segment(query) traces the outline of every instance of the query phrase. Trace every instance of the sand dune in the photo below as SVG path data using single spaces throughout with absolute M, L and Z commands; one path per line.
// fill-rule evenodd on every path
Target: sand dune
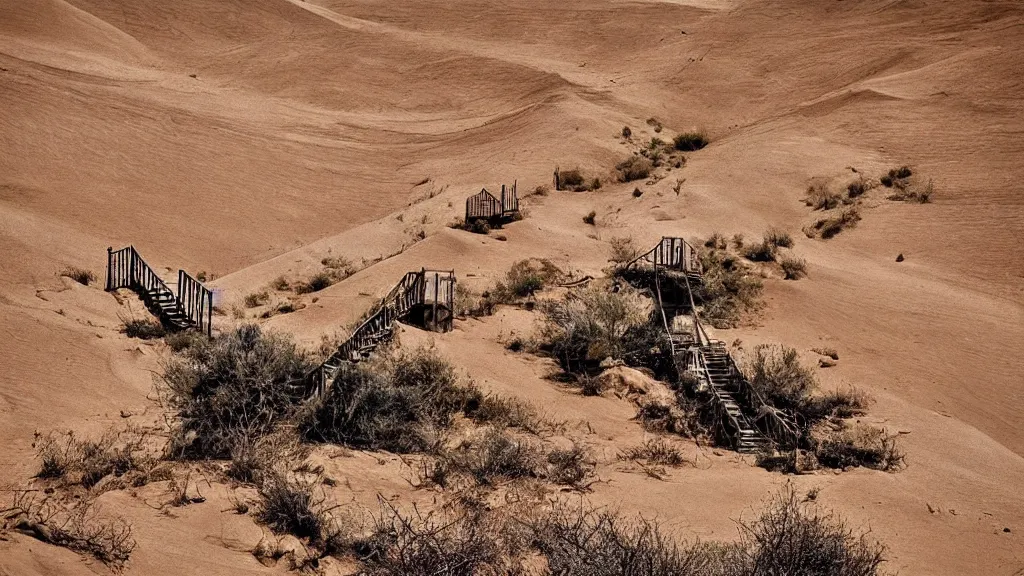
M 890 568 L 904 574 L 1019 574 L 1023 568 L 1024 372 L 1018 358 L 1024 346 L 1024 84 L 1024 10 L 1018 1 L 801 1 L 500 2 L 419 0 L 405 3 L 313 1 L 0 0 L 0 328 L 5 350 L 0 369 L 0 484 L 21 486 L 34 474 L 33 432 L 69 427 L 87 434 L 124 421 L 157 422 L 151 382 L 167 350 L 118 333 L 122 317 L 144 313 L 137 298 L 121 299 L 56 275 L 66 265 L 87 267 L 102 278 L 105 247 L 134 244 L 159 272 L 207 272 L 222 310 L 214 326 L 231 326 L 230 307 L 277 278 L 305 279 L 329 256 L 345 256 L 362 269 L 338 284 L 299 299 L 305 308 L 260 321 L 311 345 L 353 321 L 406 272 L 424 267 L 455 269 L 461 282 L 481 291 L 523 256 L 546 258 L 581 275 L 602 273 L 612 237 L 630 235 L 646 246 L 663 235 L 758 234 L 771 225 L 791 232 L 811 274 L 799 283 L 766 278 L 767 305 L 753 326 L 718 333 L 725 340 L 785 342 L 805 352 L 824 343 L 841 350 L 840 365 L 821 373 L 829 387 L 855 383 L 875 396 L 867 419 L 903 433 L 909 467 L 898 475 L 864 470 L 784 478 L 730 455 L 698 451 L 702 467 L 679 470 L 662 482 L 615 466 L 614 450 L 645 438 L 626 400 L 581 397 L 543 377 L 552 369 L 548 360 L 506 351 L 498 340 L 532 330 L 535 317 L 518 309 L 460 323 L 448 335 L 403 328 L 402 343 L 431 342 L 485 389 L 524 398 L 571 422 L 590 421 L 577 431 L 605 457 L 591 500 L 658 516 L 685 537 L 732 538 L 738 519 L 786 481 L 820 489 L 823 502 L 890 545 Z M 128 574 L 268 573 L 249 552 L 263 535 L 250 519 L 219 511 L 230 506 L 227 486 L 212 482 L 207 501 L 170 518 L 148 506 L 163 497 L 158 486 L 104 495 L 100 503 L 131 518 L 139 543 Z M 844 182 L 905 164 L 935 185 L 932 204 L 895 203 L 876 195 L 865 203 L 858 226 L 829 241 L 806 239 L 800 230 L 817 217 L 800 200 L 813 177 Z M 521 193 L 550 182 L 553 167 L 580 167 L 607 183 L 598 191 L 525 197 L 529 217 L 502 230 L 506 241 L 448 228 L 468 194 L 517 179 Z M 627 124 L 638 141 L 704 128 L 713 142 L 658 182 L 626 185 L 611 180 L 611 167 L 631 151 L 618 135 Z M 410 503 L 431 495 L 411 489 L 402 460 L 390 455 L 322 456 L 331 475 L 350 480 L 335 493 L 337 500 L 371 506 L 378 492 Z M 85 574 L 105 571 L 70 552 L 16 535 L 0 543 L 0 574 Z M 657 134 L 646 119 L 654 117 L 666 128 Z M 581 221 L 593 209 L 597 227 Z

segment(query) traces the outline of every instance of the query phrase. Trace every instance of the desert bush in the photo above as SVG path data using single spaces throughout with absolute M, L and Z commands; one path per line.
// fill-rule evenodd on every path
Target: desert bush
M 562 273 L 551 261 L 523 259 L 514 263 L 506 273 L 502 279 L 497 282 L 490 294 L 490 300 L 496 304 L 510 304 L 520 299 L 528 297 L 541 290 L 549 284 L 558 280 Z
M 812 351 L 823 356 L 826 356 L 834 360 L 839 360 L 839 355 L 835 348 L 829 347 L 820 347 L 812 349 Z
M 632 262 L 639 255 L 640 250 L 632 237 L 615 237 L 609 241 L 611 248 L 611 256 L 609 260 L 616 265 L 623 265 Z
M 583 187 L 585 180 L 580 168 L 575 168 L 568 170 L 558 170 L 557 175 L 556 188 L 560 190 L 565 189 L 577 189 Z
M 326 257 L 321 260 L 321 265 L 325 267 L 338 281 L 354 274 L 357 270 L 350 260 L 342 256 L 336 256 L 334 257 Z
M 701 131 L 697 132 L 687 132 L 677 135 L 673 140 L 673 144 L 676 150 L 685 151 L 694 151 L 699 150 L 707 146 L 709 142 L 705 133 Z
M 155 460 L 147 445 L 145 434 L 133 428 L 121 430 L 109 429 L 97 439 L 80 439 L 71 431 L 43 436 L 37 433 L 35 446 L 41 466 L 38 476 L 42 478 L 63 479 L 78 483 L 87 488 L 91 488 L 109 476 L 122 476 L 131 472 L 144 472 L 152 466 Z
M 702 316 L 716 328 L 729 328 L 738 326 L 743 313 L 758 308 L 763 286 L 760 279 L 751 273 L 736 257 L 721 249 L 705 249 L 700 250 L 699 255 L 703 270 L 701 281 L 694 291 L 695 301 L 703 307 Z
M 885 197 L 889 200 L 902 201 L 911 201 L 921 203 L 929 203 L 934 190 L 932 181 L 930 180 L 924 185 L 906 180 L 895 180 L 892 186 L 894 192 Z
M 680 466 L 687 462 L 685 457 L 679 448 L 662 438 L 648 440 L 643 444 L 624 449 L 618 456 L 620 460 L 642 461 L 651 465 Z
M 427 451 L 436 448 L 438 431 L 450 426 L 453 416 L 464 407 L 471 396 L 471 389 L 461 385 L 453 367 L 448 361 L 425 347 L 413 351 L 399 353 L 372 365 L 344 366 L 338 374 L 327 395 L 299 420 L 298 429 L 303 438 L 313 441 L 335 442 L 355 447 L 404 453 Z
M 754 576 L 771 575 L 809 576 L 816 575 L 871 576 L 878 575 L 880 566 L 884 561 L 884 547 L 867 539 L 865 534 L 856 534 L 842 519 L 830 514 L 823 514 L 800 502 L 792 488 L 787 488 L 773 498 L 754 521 L 741 523 L 740 528 L 743 570 L 738 573 Z
M 162 324 L 155 320 L 147 318 L 131 318 L 122 320 L 121 332 L 131 338 L 136 338 L 146 340 L 162 338 L 166 335 L 166 330 Z
M 885 548 L 850 529 L 840 517 L 819 512 L 808 504 L 801 504 L 792 489 L 788 488 L 768 503 L 754 520 L 739 523 L 740 541 L 728 544 L 708 543 L 686 543 L 664 532 L 658 524 L 645 518 L 629 519 L 609 510 L 594 510 L 561 502 L 555 504 L 552 511 L 531 522 L 534 544 L 545 557 L 551 573 L 566 576 L 598 575 L 713 576 L 877 576 L 884 559 Z
M 98 514 L 92 500 L 83 500 L 69 509 L 49 501 L 38 499 L 32 491 L 15 492 L 13 506 L 5 512 L 6 518 L 13 520 L 14 527 L 44 542 L 94 557 L 114 569 L 122 568 L 128 561 L 136 546 L 132 531 L 132 525 L 119 516 Z
M 776 246 L 766 238 L 760 242 L 747 246 L 744 251 L 744 256 L 751 261 L 760 262 L 773 262 L 776 258 Z
M 840 214 L 818 220 L 808 232 L 808 236 L 813 237 L 816 233 L 823 239 L 829 239 L 835 236 L 845 229 L 852 227 L 861 219 L 858 206 L 851 206 L 841 211 Z
M 823 182 L 816 182 L 808 187 L 805 198 L 805 204 L 816 210 L 830 210 L 839 206 L 842 202 L 842 196 L 837 192 L 830 189 L 827 183 Z
M 803 259 L 790 256 L 784 256 L 780 261 L 780 265 L 785 275 L 785 279 L 796 280 L 806 276 L 806 261 Z
M 638 291 L 628 286 L 617 292 L 611 292 L 600 286 L 594 285 L 568 293 L 563 300 L 547 303 L 543 309 L 545 321 L 540 330 L 541 348 L 551 354 L 567 372 L 584 372 L 606 358 L 625 359 L 645 353 L 652 347 L 661 344 L 658 340 L 650 341 L 651 332 L 639 329 L 649 322 L 651 311 L 650 303 L 640 295 Z
M 707 434 L 707 428 L 702 424 L 700 415 L 696 406 L 684 394 L 677 394 L 677 400 L 675 404 L 670 404 L 656 400 L 649 400 L 643 401 L 639 404 L 634 419 L 640 422 L 644 429 L 653 432 L 665 432 L 677 434 L 691 438 L 698 438 Z
M 60 272 L 60 276 L 70 278 L 83 285 L 87 286 L 96 279 L 94 274 L 88 270 L 73 266 L 66 267 Z
M 596 225 L 596 211 L 591 210 L 588 214 L 583 217 L 583 222 L 590 225 Z
M 286 291 L 290 289 L 290 285 L 287 279 L 283 276 L 279 276 L 271 282 L 271 286 L 274 290 L 279 291 Z
M 170 450 L 173 457 L 198 458 L 227 458 L 238 443 L 251 442 L 270 433 L 283 418 L 290 413 L 305 392 L 305 377 L 313 367 L 310 358 L 287 336 L 263 330 L 257 325 L 243 325 L 213 340 L 202 342 L 176 354 L 164 364 L 161 384 L 169 405 L 177 413 Z
M 546 478 L 553 483 L 570 487 L 580 490 L 584 490 L 593 482 L 595 463 L 586 448 L 575 441 L 572 447 L 567 449 L 554 449 L 548 452 L 546 457 L 547 461 Z
M 269 302 L 269 293 L 265 290 L 257 292 L 251 293 L 245 296 L 244 301 L 245 308 L 255 308 L 264 305 Z
M 232 446 L 229 465 L 225 470 L 225 475 L 235 481 L 247 484 L 259 484 L 266 474 L 274 471 L 276 467 L 285 466 L 305 459 L 308 455 L 308 446 L 304 444 L 294 430 L 289 427 L 284 427 L 269 434 L 253 440 L 240 441 Z
M 772 246 L 786 248 L 792 248 L 794 244 L 793 238 L 789 233 L 773 227 L 767 230 L 764 235 L 764 241 Z
M 437 464 L 443 471 L 445 477 L 460 475 L 472 478 L 477 484 L 492 486 L 502 480 L 537 477 L 542 455 L 541 448 L 525 437 L 516 436 L 505 430 L 491 427 L 479 431 L 462 441 L 454 448 L 441 450 Z
M 615 168 L 618 172 L 618 177 L 620 182 L 628 182 L 645 178 L 649 176 L 653 166 L 652 161 L 644 156 L 638 155 L 633 155 L 628 158 L 618 163 Z
M 902 468 L 906 458 L 897 443 L 897 436 L 889 434 L 886 430 L 859 423 L 854 424 L 843 422 L 834 429 L 816 430 L 813 434 L 814 453 L 819 463 L 827 468 L 842 468 L 860 466 L 883 471 L 893 471 Z
M 473 291 L 461 283 L 457 283 L 455 289 L 454 300 L 453 304 L 457 315 L 461 317 L 471 316 L 476 317 L 492 315 L 495 303 L 490 293 L 480 294 Z
M 266 474 L 259 486 L 260 501 L 255 514 L 256 519 L 278 534 L 290 534 L 298 538 L 313 541 L 322 540 L 330 523 L 330 519 L 325 509 L 326 496 L 320 487 L 320 478 L 289 478 L 283 471 Z
M 590 190 L 597 190 L 601 188 L 602 186 L 602 182 L 599 177 L 594 177 L 591 181 L 589 187 Z
M 621 131 L 621 135 L 623 139 L 630 139 L 632 135 L 632 132 L 629 126 L 624 126 Z
M 519 561 L 525 547 L 525 538 L 520 532 L 519 524 L 477 505 L 456 507 L 448 506 L 428 514 L 417 513 L 404 515 L 385 499 L 379 498 L 380 512 L 376 517 L 370 534 L 354 541 L 353 550 L 363 563 L 362 574 L 369 576 L 460 576 L 514 574 L 523 573 Z
M 763 344 L 755 347 L 751 358 L 743 365 L 743 370 L 750 383 L 768 403 L 777 408 L 790 411 L 804 412 L 811 401 L 811 395 L 817 388 L 817 381 L 813 370 L 802 365 L 795 349 L 777 345 Z
M 196 330 L 184 330 L 170 333 L 165 335 L 164 340 L 172 352 L 181 352 L 181 351 L 207 341 L 206 335 Z
M 728 243 L 724 235 L 718 232 L 713 232 L 703 243 L 704 247 L 719 250 L 726 250 Z
M 325 271 L 321 271 L 313 275 L 305 281 L 297 285 L 294 289 L 297 294 L 303 294 L 317 292 L 322 290 L 330 286 L 336 282 L 336 278 L 331 274 Z
M 643 191 L 638 187 L 633 189 L 632 196 L 635 198 L 639 198 L 643 195 Z
M 863 195 L 865 193 L 871 188 L 870 182 L 862 177 L 860 177 L 847 185 L 847 194 L 848 198 L 856 198 Z
M 493 395 L 494 394 L 484 395 L 474 389 L 475 393 L 471 393 L 468 398 L 464 410 L 466 416 L 478 423 L 487 423 L 499 428 L 510 427 L 519 428 L 530 433 L 538 433 L 544 425 L 533 406 L 516 398 Z
M 847 418 L 863 414 L 871 400 L 868 394 L 862 390 L 851 387 L 835 390 L 815 395 L 807 409 L 807 415 L 810 419 L 815 421 L 827 418 Z
M 890 169 L 887 174 L 883 175 L 880 179 L 880 182 L 886 187 L 897 187 L 906 182 L 913 174 L 912 170 L 906 166 Z

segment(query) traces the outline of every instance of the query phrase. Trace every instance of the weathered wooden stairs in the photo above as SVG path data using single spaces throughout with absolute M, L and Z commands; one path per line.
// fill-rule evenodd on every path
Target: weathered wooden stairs
M 723 342 L 712 340 L 700 322 L 693 296 L 692 283 L 701 281 L 702 270 L 697 253 L 683 238 L 664 237 L 653 249 L 640 255 L 624 267 L 621 274 L 630 282 L 652 288 L 658 309 L 670 341 L 673 363 L 679 376 L 687 374 L 695 378 L 699 389 L 707 392 L 720 427 L 718 431 L 719 439 L 728 441 L 735 450 L 741 453 L 756 453 L 769 443 L 768 437 L 758 428 L 756 415 L 763 404 L 740 372 Z
M 112 291 L 122 288 L 128 288 L 136 292 L 151 311 L 158 316 L 165 327 L 172 330 L 196 329 L 208 335 L 212 334 L 213 293 L 194 278 L 183 270 L 178 270 L 177 292 L 173 291 L 161 277 L 146 263 L 133 245 L 117 250 L 108 247 L 108 257 L 105 290 Z
M 331 384 L 346 363 L 355 363 L 367 358 L 381 344 L 390 340 L 394 334 L 395 323 L 404 320 L 434 331 L 448 331 L 452 328 L 454 317 L 454 296 L 455 280 L 454 271 L 422 270 L 408 273 L 373 307 L 365 314 L 362 321 L 343 343 L 321 364 L 307 376 L 311 396 L 321 397 L 326 394 Z

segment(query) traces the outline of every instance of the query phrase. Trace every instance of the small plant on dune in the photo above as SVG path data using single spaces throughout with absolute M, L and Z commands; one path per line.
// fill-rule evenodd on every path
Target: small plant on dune
M 602 187 L 602 183 L 600 179 L 601 178 L 595 177 L 591 180 L 589 188 L 591 190 L 597 190 L 601 188 Z
M 677 135 L 673 140 L 673 144 L 676 150 L 685 151 L 696 151 L 706 147 L 709 143 L 707 136 L 702 130 L 697 132 L 687 132 Z
M 198 345 L 207 340 L 206 335 L 196 330 L 184 330 L 166 334 L 164 340 L 172 352 L 179 352 L 193 346 Z
M 73 266 L 69 266 L 60 271 L 60 276 L 69 278 L 83 285 L 88 286 L 91 282 L 95 281 L 95 276 L 91 271 Z
M 641 251 L 632 237 L 615 237 L 610 240 L 611 253 L 609 261 L 619 266 L 627 264 L 636 259 Z
M 913 171 L 907 166 L 901 166 L 901 167 L 890 169 L 887 174 L 883 175 L 880 179 L 881 184 L 886 187 L 897 187 L 904 183 L 913 175 Z
M 724 250 L 727 248 L 728 244 L 725 236 L 718 232 L 713 232 L 702 244 L 707 248 L 720 250 Z
M 478 485 L 493 486 L 500 481 L 536 477 L 540 468 L 542 452 L 539 446 L 524 436 L 514 435 L 508 431 L 495 428 L 485 428 L 460 442 L 456 447 L 440 451 L 433 474 L 444 478 L 465 477 L 472 479 Z
M 313 275 L 307 280 L 301 283 L 295 287 L 295 293 L 300 294 L 312 293 L 320 291 L 334 284 L 336 280 L 330 273 L 321 271 Z
M 255 308 L 267 304 L 270 298 L 269 293 L 265 290 L 248 294 L 244 299 L 244 305 L 248 308 Z
M 776 246 L 765 237 L 762 241 L 748 246 L 744 249 L 744 256 L 749 260 L 757 262 L 773 262 L 776 258 Z
M 629 126 L 624 126 L 621 131 L 621 135 L 623 139 L 630 139 L 632 135 L 632 132 Z
M 290 285 L 287 279 L 283 276 L 279 276 L 271 282 L 271 286 L 274 290 L 279 291 L 286 291 L 290 289 Z
M 583 217 L 583 222 L 590 225 L 596 225 L 596 211 L 591 210 L 588 214 Z
M 167 332 L 163 325 L 156 320 L 145 318 L 122 319 L 121 332 L 131 338 L 136 338 L 145 340 L 156 339 L 164 337 Z
M 107 430 L 97 439 L 80 439 L 71 431 L 43 436 L 37 433 L 35 445 L 38 457 L 41 461 L 39 478 L 62 479 L 80 484 L 86 488 L 91 488 L 110 476 L 120 477 L 130 473 L 143 473 L 153 465 L 154 457 L 147 445 L 146 435 L 133 428 L 122 430 Z
M 853 227 L 861 219 L 859 209 L 855 206 L 850 206 L 842 211 L 840 214 L 819 220 L 810 228 L 806 231 L 811 238 L 816 234 L 823 239 L 831 239 L 847 228 Z
M 255 515 L 258 521 L 267 525 L 273 532 L 281 534 L 290 534 L 298 538 L 314 541 L 322 540 L 330 523 L 325 504 L 326 497 L 320 487 L 319 479 L 288 478 L 282 471 L 265 476 L 259 487 L 259 493 L 261 500 Z
M 796 280 L 806 276 L 806 261 L 803 259 L 790 256 L 785 256 L 780 261 L 780 265 L 785 275 L 785 279 L 790 280 Z
M 816 210 L 830 210 L 839 206 L 842 202 L 842 196 L 838 193 L 831 190 L 826 182 L 816 182 L 809 186 L 804 200 L 806 205 L 811 207 Z
M 593 483 L 595 464 L 587 449 L 581 444 L 574 442 L 572 448 L 551 450 L 546 456 L 547 464 L 545 476 L 549 481 L 559 485 L 568 486 L 578 490 L 585 490 Z
M 662 438 L 648 440 L 642 445 L 630 447 L 622 451 L 618 456 L 620 460 L 642 461 L 650 465 L 659 465 L 675 467 L 683 465 L 687 460 L 679 448 Z
M 121 517 L 99 513 L 91 500 L 83 500 L 68 509 L 51 501 L 37 498 L 33 491 L 21 491 L 15 493 L 13 505 L 5 511 L 7 519 L 14 519 L 16 528 L 44 542 L 93 557 L 116 570 L 123 568 L 128 561 L 137 544 L 134 538 L 132 525 Z
M 326 257 L 321 260 L 321 265 L 334 274 L 339 280 L 349 276 L 355 273 L 356 269 L 350 260 L 342 256 L 336 256 L 334 257 Z
M 478 423 L 486 423 L 501 428 L 511 427 L 518 428 L 531 433 L 538 433 L 544 425 L 533 406 L 519 399 L 492 395 L 483 395 L 478 392 L 469 394 L 464 411 L 467 417 Z
M 648 177 L 653 167 L 652 161 L 644 156 L 638 155 L 633 155 L 617 164 L 615 168 L 618 172 L 618 177 L 621 182 L 628 182 L 641 179 Z
M 793 238 L 789 233 L 773 227 L 767 230 L 764 235 L 764 240 L 772 245 L 776 247 L 792 248 L 794 244 Z
M 851 466 L 860 466 L 883 471 L 891 471 L 898 470 L 904 466 L 905 456 L 896 442 L 896 436 L 888 433 L 884 430 L 861 424 L 842 423 L 838 428 L 817 432 L 815 439 L 815 456 L 819 463 L 830 468 L 843 468 Z
M 556 170 L 556 189 L 561 190 L 566 189 L 575 190 L 583 187 L 585 180 L 580 168 L 575 168 L 568 170 Z
M 496 284 L 490 295 L 492 302 L 499 304 L 509 304 L 524 298 L 530 297 L 550 284 L 557 281 L 562 273 L 551 261 L 523 259 L 514 263 L 501 279 Z
M 820 347 L 812 349 L 812 351 L 823 356 L 829 357 L 834 360 L 839 360 L 839 355 L 835 348 L 829 347 Z
M 871 189 L 871 183 L 866 179 L 861 176 L 847 185 L 847 198 L 853 199 L 861 196 Z

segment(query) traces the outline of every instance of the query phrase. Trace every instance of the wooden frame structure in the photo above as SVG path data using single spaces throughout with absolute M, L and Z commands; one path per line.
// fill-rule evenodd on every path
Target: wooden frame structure
M 128 288 L 138 293 L 149 309 L 159 316 L 165 326 L 175 329 L 194 328 L 211 336 L 212 329 L 213 292 L 183 270 L 178 271 L 177 294 L 170 288 L 143 259 L 134 246 L 130 245 L 117 251 L 108 246 L 105 291 L 112 291 L 122 288 Z
M 485 188 L 478 193 L 466 198 L 465 222 L 469 223 L 475 220 L 487 220 L 493 223 L 509 222 L 516 219 L 520 212 L 516 180 L 510 188 L 502 184 L 499 198 L 492 194 Z

